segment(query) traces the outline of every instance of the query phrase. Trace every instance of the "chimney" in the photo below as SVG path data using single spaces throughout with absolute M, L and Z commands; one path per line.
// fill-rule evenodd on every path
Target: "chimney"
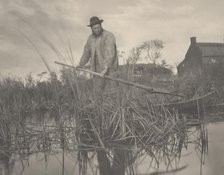
M 196 44 L 196 37 L 192 37 L 190 38 L 191 44 Z

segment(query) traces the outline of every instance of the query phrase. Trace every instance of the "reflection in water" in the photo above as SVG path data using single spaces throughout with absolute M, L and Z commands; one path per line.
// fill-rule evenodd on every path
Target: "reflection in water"
M 9 155 L 0 155 L 1 156 L 0 163 L 0 175 L 11 175 L 15 164 L 15 160 Z
M 0 175 L 10 175 L 14 166 L 14 159 L 12 158 L 12 154 L 10 150 L 11 144 L 11 134 L 10 125 L 10 121 L 2 119 L 0 121 Z
M 205 153 L 207 153 L 207 132 L 203 124 L 188 128 L 188 137 L 180 137 L 185 139 L 173 142 L 170 139 L 171 145 L 158 145 L 164 150 L 154 149 L 158 152 L 153 152 L 153 148 L 147 146 L 140 149 L 137 147 L 128 147 L 114 145 L 108 146 L 104 149 L 89 142 L 77 142 L 77 137 L 75 131 L 76 124 L 74 120 L 68 119 L 58 121 L 47 119 L 38 123 L 36 122 L 26 121 L 26 124 L 22 123 L 1 122 L 1 175 L 19 174 L 29 174 L 35 166 L 44 173 L 52 174 L 48 172 L 50 168 L 57 170 L 54 174 L 82 174 L 102 174 L 124 174 L 124 170 L 128 174 L 133 174 L 151 172 L 156 171 L 157 174 L 172 173 L 176 172 L 176 174 L 186 168 L 186 164 L 178 166 L 179 159 L 181 156 L 182 148 L 187 147 L 189 142 L 196 145 L 196 151 L 198 151 L 202 165 L 205 160 Z M 17 159 L 16 168 L 13 170 L 15 166 L 15 158 Z M 60 165 L 55 167 L 50 167 L 54 164 Z M 175 151 L 171 150 L 170 148 L 175 149 Z M 38 162 L 39 166 L 35 163 Z
M 189 145 L 189 147 L 187 150 L 183 151 L 183 155 L 181 159 L 180 160 L 180 165 L 188 163 L 188 168 L 178 173 L 178 175 L 185 175 L 194 174 L 199 175 L 200 173 L 200 166 L 202 166 L 202 173 L 200 174 L 207 175 L 222 175 L 223 173 L 223 165 L 224 161 L 223 157 L 224 151 L 223 145 L 224 137 L 224 123 L 220 122 L 218 123 L 211 123 L 207 125 L 208 135 L 208 153 L 204 158 L 204 164 L 201 165 L 200 161 L 200 157 L 195 150 L 195 146 L 193 145 Z
M 205 170 L 204 171 L 206 175 L 213 174 L 218 175 L 222 175 L 224 171 L 224 165 L 223 167 L 224 161 L 224 146 L 223 148 L 224 142 L 224 123 L 214 123 L 213 125 L 209 125 L 208 127 L 209 133 L 209 155 L 206 161 L 207 166 L 205 166 Z

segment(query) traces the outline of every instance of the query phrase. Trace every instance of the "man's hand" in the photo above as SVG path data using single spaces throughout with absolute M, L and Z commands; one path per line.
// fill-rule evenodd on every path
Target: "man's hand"
M 107 67 L 100 73 L 103 78 L 108 72 L 108 67 Z

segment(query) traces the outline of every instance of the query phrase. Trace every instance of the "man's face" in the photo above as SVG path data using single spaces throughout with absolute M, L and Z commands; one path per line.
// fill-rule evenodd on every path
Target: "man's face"
M 97 24 L 93 25 L 91 29 L 92 29 L 92 33 L 96 36 L 98 36 L 102 33 L 102 29 L 101 24 Z

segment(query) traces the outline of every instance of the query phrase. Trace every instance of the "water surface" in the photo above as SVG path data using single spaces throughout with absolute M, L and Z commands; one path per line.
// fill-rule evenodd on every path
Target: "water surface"
M 60 175 L 64 174 L 69 175 L 78 174 L 78 164 L 77 157 L 76 153 L 66 152 L 65 150 L 64 159 L 64 165 L 63 162 L 63 157 L 62 153 L 56 153 L 52 155 L 48 155 L 40 153 L 33 154 L 25 158 L 22 158 L 18 155 L 11 155 L 10 159 L 2 157 L 0 169 L 0 175 L 38 175 L 42 174 L 51 175 Z M 193 144 L 189 144 L 187 149 L 183 148 L 182 155 L 178 164 L 181 168 L 181 166 L 187 165 L 187 168 L 179 172 L 176 172 L 176 175 L 200 175 L 201 171 L 203 175 L 223 175 L 224 169 L 224 131 L 224 122 L 218 122 L 216 123 L 211 123 L 206 125 L 208 133 L 208 153 L 205 157 L 203 165 L 201 167 L 201 154 L 197 151 L 197 145 Z M 150 173 L 154 171 L 153 169 L 149 168 L 149 162 L 146 158 L 138 168 L 139 172 L 146 173 Z M 89 170 L 87 174 L 94 174 L 90 166 L 94 167 L 98 166 L 96 160 L 94 160 L 87 165 Z M 161 165 L 162 170 L 163 165 Z

